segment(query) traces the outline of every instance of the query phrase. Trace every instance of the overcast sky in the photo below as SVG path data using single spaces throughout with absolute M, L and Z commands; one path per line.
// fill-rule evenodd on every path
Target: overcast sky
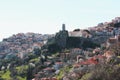
M 111 21 L 111 19 L 113 19 L 118 16 L 120 16 L 120 0 L 0 0 L 0 40 L 7 37 L 17 33 L 24 32 L 22 33 L 30 32 L 46 34 L 50 34 L 58 32 L 61 28 L 62 23 L 65 23 L 66 25 L 67 30 L 71 31 L 72 30 L 76 28 L 84 28 L 97 25 L 98 23 L 107 21 Z

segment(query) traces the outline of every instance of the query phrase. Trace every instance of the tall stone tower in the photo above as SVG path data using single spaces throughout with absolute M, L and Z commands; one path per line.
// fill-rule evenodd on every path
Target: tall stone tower
M 65 31 L 65 24 L 62 24 L 62 31 Z
M 66 43 L 68 36 L 68 32 L 65 28 L 65 24 L 62 24 L 62 31 L 58 32 L 55 37 L 56 42 L 61 49 L 64 49 L 66 47 Z

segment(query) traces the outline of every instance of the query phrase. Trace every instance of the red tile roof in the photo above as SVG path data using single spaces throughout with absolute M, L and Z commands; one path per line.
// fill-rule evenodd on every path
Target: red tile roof
M 82 65 L 87 65 L 94 64 L 98 64 L 98 62 L 93 58 L 90 59 L 79 63 Z
M 49 68 L 45 68 L 44 70 L 52 70 L 54 69 L 47 67 Z
M 57 62 L 54 64 L 64 64 L 61 62 Z
M 102 59 L 106 57 L 102 55 L 97 55 L 92 58 L 98 59 Z
M 81 65 L 77 63 L 77 64 L 72 65 L 75 67 L 73 68 L 79 68 L 80 66 Z

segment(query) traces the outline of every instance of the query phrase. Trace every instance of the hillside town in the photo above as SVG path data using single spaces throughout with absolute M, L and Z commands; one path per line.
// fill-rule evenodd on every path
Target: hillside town
M 5 59 L 12 58 L 12 56 L 16 56 L 22 58 L 20 59 L 24 58 L 25 55 L 32 52 L 34 48 L 40 48 L 46 43 L 47 39 L 48 39 L 54 36 L 55 35 L 51 35 L 45 34 L 46 35 L 31 33 L 30 32 L 25 34 L 23 33 L 19 33 L 8 38 L 2 40 L 4 41 L 0 42 L 0 57 L 3 58 L 1 57 L 6 56 Z
M 4 59 L 9 61 L 2 61 L 7 63 L 5 64 L 1 63 L 0 68 L 0 74 L 1 80 L 119 80 L 119 78 L 117 77 L 113 79 L 114 78 L 110 76 L 113 75 L 115 71 L 113 70 L 117 70 L 116 75 L 118 71 L 119 74 L 120 64 L 120 17 L 117 17 L 110 22 L 101 23 L 94 27 L 91 27 L 87 29 L 76 29 L 72 31 L 67 31 L 66 28 L 65 24 L 62 24 L 62 28 L 59 32 L 54 35 L 43 35 L 39 34 L 29 33 L 23 34 L 25 33 L 20 33 L 11 37 L 4 39 L 0 44 L 0 59 Z M 10 61 L 8 60 L 14 59 L 13 54 L 16 58 L 17 57 L 21 59 L 16 59 L 16 62 Z M 5 77 L 6 74 L 9 77 Z M 97 79 L 97 78 L 101 78 L 102 79 Z M 107 77 L 104 76 L 107 75 Z

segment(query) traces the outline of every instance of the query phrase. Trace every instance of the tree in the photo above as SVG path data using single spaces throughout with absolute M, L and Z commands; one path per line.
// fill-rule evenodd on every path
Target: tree
M 52 53 L 54 53 L 61 50 L 59 46 L 55 43 L 48 45 L 48 51 Z
M 41 53 L 41 52 L 40 48 L 34 48 L 33 53 L 37 55 L 40 55 Z
M 27 74 L 27 78 L 25 79 L 30 80 L 33 78 L 33 74 L 32 73 L 33 67 L 29 65 L 28 67 Z

